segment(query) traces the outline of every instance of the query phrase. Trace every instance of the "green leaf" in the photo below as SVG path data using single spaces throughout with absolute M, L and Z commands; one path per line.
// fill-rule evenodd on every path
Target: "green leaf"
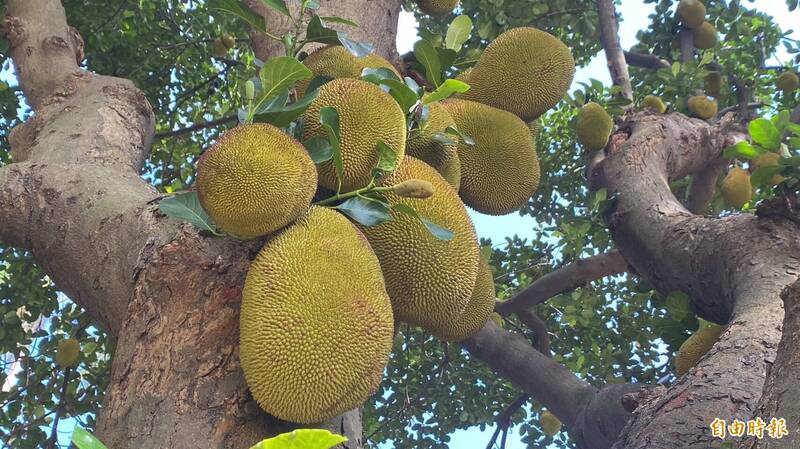
M 765 152 L 759 148 L 752 145 L 746 141 L 740 141 L 733 145 L 728 147 L 723 150 L 723 156 L 729 159 L 738 159 L 747 160 L 752 159 Z
M 314 136 L 303 143 L 312 160 L 316 165 L 330 160 L 333 156 L 333 148 L 328 139 L 320 136 Z
M 319 16 L 314 15 L 309 22 L 306 33 L 306 40 L 309 42 L 315 42 L 332 45 L 336 45 L 340 44 L 339 37 L 337 31 L 326 27 Z
M 241 0 L 209 0 L 207 4 L 208 9 L 222 11 L 236 16 L 248 23 L 252 28 L 265 33 L 266 29 L 264 18 L 254 12 L 249 8 Z
M 389 88 L 389 93 L 396 101 L 400 106 L 404 113 L 408 113 L 412 107 L 416 105 L 419 100 L 419 98 L 415 92 L 405 84 L 399 81 L 391 79 L 381 80 L 380 84 Z
M 436 90 L 425 96 L 423 101 L 426 105 L 434 102 L 443 100 L 457 93 L 462 93 L 466 92 L 470 89 L 470 85 L 461 81 L 454 79 L 446 79 Z
M 428 219 L 419 215 L 416 209 L 404 204 L 399 203 L 393 205 L 392 208 L 398 212 L 408 215 L 422 223 L 426 228 L 436 239 L 445 241 L 450 240 L 454 237 L 454 233 L 447 229 L 432 222 Z
M 344 213 L 358 223 L 368 227 L 376 226 L 387 221 L 391 220 L 389 209 L 384 203 L 376 200 L 371 200 L 361 197 L 352 197 L 343 203 L 333 208 Z
M 336 16 L 322 16 L 322 20 L 329 23 L 337 23 L 351 26 L 355 27 L 359 27 L 359 24 L 357 22 Z
M 753 140 L 768 150 L 774 150 L 780 148 L 781 138 L 781 133 L 769 119 L 760 118 L 750 122 L 749 127 L 749 132 Z
M 358 58 L 364 57 L 368 55 L 373 51 L 374 47 L 371 43 L 363 42 L 358 42 L 353 40 L 349 38 L 345 32 L 337 31 L 337 36 L 340 43 L 352 54 Z
M 105 445 L 91 433 L 79 427 L 75 427 L 72 434 L 71 439 L 72 443 L 80 449 L 108 449 Z
M 447 133 L 440 132 L 436 132 L 431 136 L 431 140 L 439 143 L 445 145 L 457 145 L 459 141 L 449 138 Z
M 361 74 L 361 78 L 366 81 L 376 84 L 380 84 L 381 80 L 389 79 L 399 81 L 401 81 L 393 71 L 387 68 L 381 67 L 377 68 L 367 67 L 362 70 Z
M 445 47 L 455 51 L 459 51 L 463 45 L 469 38 L 473 26 L 472 21 L 467 15 L 458 15 L 451 23 L 446 33 L 445 42 Z
M 329 449 L 344 442 L 348 441 L 346 437 L 341 436 L 322 429 L 298 429 L 291 432 L 278 435 L 275 437 L 264 440 L 250 449 Z
M 317 96 L 319 92 L 318 89 L 307 91 L 301 100 L 286 106 L 275 107 L 267 109 L 254 115 L 254 122 L 269 123 L 281 128 L 287 126 L 302 115 Z
M 338 193 L 340 189 L 344 173 L 343 163 L 340 145 L 340 136 L 339 115 L 335 108 L 327 106 L 320 109 L 320 122 L 323 126 L 327 134 L 330 143 L 332 147 L 332 158 L 339 183 Z
M 216 227 L 211 219 L 201 206 L 197 193 L 193 191 L 174 195 L 161 200 L 159 204 L 159 210 L 164 214 L 172 218 L 188 222 L 200 229 L 208 231 L 218 236 L 223 234 L 217 232 Z
M 442 69 L 438 54 L 430 42 L 425 40 L 421 40 L 414 44 L 414 53 L 420 64 L 424 67 L 427 80 L 437 87 L 441 84 L 441 73 Z
M 784 167 L 780 165 L 776 165 L 772 166 L 766 166 L 760 167 L 754 171 L 751 175 L 750 181 L 752 186 L 757 187 L 761 186 L 768 185 L 773 176 L 780 173 Z
M 379 157 L 376 165 L 376 169 L 382 172 L 390 172 L 395 170 L 397 166 L 397 153 L 387 144 L 380 139 L 377 143 L 376 147 Z
M 457 136 L 467 145 L 475 145 L 474 139 L 470 136 L 463 133 L 456 127 L 451 125 L 445 129 L 445 133 Z
M 261 0 L 261 3 L 270 8 L 288 17 L 292 17 L 284 1 L 282 0 Z
M 680 291 L 674 291 L 669 293 L 666 299 L 666 308 L 671 318 L 675 320 L 680 321 L 690 313 L 691 313 L 691 301 L 687 294 Z
M 325 75 L 316 75 L 310 82 L 306 89 L 306 96 L 310 92 L 316 90 L 323 85 L 335 78 Z
M 292 87 L 297 81 L 309 79 L 313 76 L 312 71 L 295 58 L 286 56 L 269 59 L 260 70 L 260 75 L 261 85 L 263 93 L 260 102 L 269 99 L 283 91 Z

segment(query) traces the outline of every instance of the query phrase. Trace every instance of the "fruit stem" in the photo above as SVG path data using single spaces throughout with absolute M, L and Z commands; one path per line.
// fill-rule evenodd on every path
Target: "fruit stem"
M 315 205 L 322 206 L 328 205 L 335 202 L 345 200 L 368 193 L 391 191 L 393 187 L 392 186 L 376 187 L 373 180 L 368 186 L 346 193 L 340 193 L 314 203 Z

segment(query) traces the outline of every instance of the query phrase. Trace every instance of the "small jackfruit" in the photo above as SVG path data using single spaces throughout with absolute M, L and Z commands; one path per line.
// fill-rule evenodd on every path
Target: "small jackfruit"
M 460 179 L 461 175 L 460 162 L 458 156 L 458 137 L 445 133 L 447 128 L 455 125 L 453 118 L 443 105 L 437 101 L 429 105 L 427 119 L 422 122 L 421 127 L 411 132 L 407 142 L 406 153 L 411 156 L 420 159 L 438 171 L 453 186 L 455 190 L 459 190 Z
M 717 98 L 721 95 L 722 85 L 723 80 L 722 75 L 719 71 L 709 71 L 704 78 L 705 86 L 706 93 Z
M 224 58 L 227 54 L 229 49 L 226 47 L 221 38 L 217 38 L 212 41 L 212 55 L 218 58 Z
M 228 34 L 223 34 L 220 38 L 221 41 L 226 49 L 229 50 L 233 48 L 234 47 L 236 42 L 234 37 Z
M 752 196 L 752 188 L 750 180 L 750 174 L 746 171 L 739 167 L 735 167 L 731 169 L 723 180 L 721 186 L 721 193 L 726 202 L 729 206 L 741 209 L 745 204 L 751 200 Z
M 695 29 L 701 26 L 704 21 L 706 13 L 706 6 L 699 0 L 681 0 L 676 10 L 677 14 L 681 21 L 682 25 L 688 28 Z
M 687 104 L 690 112 L 697 117 L 706 120 L 713 118 L 717 113 L 717 101 L 709 98 L 704 95 L 696 95 L 698 96 L 693 96 L 688 99 Z
M 662 100 L 658 96 L 652 95 L 647 95 L 642 101 L 642 108 L 649 109 L 654 111 L 662 115 L 666 110 L 666 106 Z
M 776 80 L 776 87 L 786 93 L 791 93 L 798 89 L 798 86 L 800 86 L 800 79 L 796 73 L 791 70 L 787 70 L 782 73 Z
M 55 361 L 58 366 L 62 368 L 69 368 L 77 366 L 80 358 L 80 344 L 78 340 L 74 338 L 69 338 L 62 341 L 58 344 L 57 351 L 55 357 Z
M 710 49 L 716 46 L 718 41 L 716 28 L 710 22 L 703 22 L 701 26 L 694 30 L 693 39 L 694 46 L 699 49 Z
M 562 426 L 562 422 L 554 415 L 548 410 L 545 411 L 540 414 L 540 426 L 544 434 L 551 437 L 561 431 Z
M 582 107 L 578 114 L 576 124 L 576 131 L 578 142 L 588 149 L 594 151 L 603 149 L 607 144 L 614 127 L 613 120 L 603 107 L 598 104 L 593 102 L 589 102 Z
M 435 190 L 432 184 L 428 181 L 417 179 L 411 179 L 392 186 L 392 192 L 400 197 L 425 199 L 434 195 Z
M 433 17 L 442 17 L 451 13 L 459 4 L 459 0 L 416 0 L 417 5 L 422 12 Z
M 258 403 L 265 411 L 283 420 L 299 423 L 318 423 L 359 406 L 374 392 L 380 381 L 393 343 L 394 321 L 378 260 L 363 235 L 343 216 L 333 210 L 315 206 L 302 218 L 267 242 L 250 266 L 242 293 L 240 321 L 240 358 L 247 385 Z M 332 271 L 332 267 L 342 267 L 348 275 L 340 275 Z
M 696 365 L 702 356 L 710 350 L 719 338 L 725 327 L 712 323 L 700 319 L 700 324 L 699 329 L 688 338 L 680 347 L 677 353 L 674 361 L 676 373 L 680 377 Z
M 315 167 L 303 146 L 297 141 L 274 126 L 266 124 L 249 124 L 239 126 L 223 134 L 201 157 L 198 163 L 196 184 L 199 198 L 203 208 L 222 230 L 236 236 L 248 238 L 269 234 L 293 222 L 307 210 L 314 195 L 317 175 Z
M 376 226 L 361 228 L 379 259 L 396 319 L 428 329 L 434 329 L 459 317 L 469 302 L 478 272 L 478 243 L 474 228 L 467 212 L 457 194 L 438 172 L 420 160 L 407 156 L 395 171 L 380 181 L 382 185 L 393 185 L 409 179 L 421 179 L 430 182 L 436 190 L 436 195 L 426 199 L 404 198 L 385 191 L 385 198 L 391 205 L 400 204 L 414 208 L 419 215 L 442 227 L 449 229 L 454 235 L 450 240 L 438 240 L 415 218 L 392 209 L 391 214 L 392 219 Z
M 569 48 L 555 36 L 529 26 L 507 30 L 487 46 L 469 75 L 470 90 L 462 95 L 461 98 L 478 102 L 511 112 L 526 121 L 534 120 L 551 108 L 561 100 L 572 82 L 575 68 L 575 63 Z
M 487 320 L 491 318 L 495 304 L 495 291 L 494 280 L 491 269 L 487 261 L 481 256 L 478 274 L 471 298 L 464 312 L 456 319 L 450 322 L 443 323 L 438 328 L 430 329 L 431 334 L 444 341 L 459 342 L 468 338 L 481 329 Z
M 760 155 L 752 160 L 753 171 L 760 169 L 758 168 L 766 167 L 777 166 L 780 158 L 779 154 L 771 152 L 767 152 Z M 785 180 L 785 177 L 778 174 L 774 174 L 768 182 L 771 185 L 775 185 L 779 184 Z
M 334 107 L 338 113 L 340 129 L 340 147 L 344 170 L 341 186 L 343 192 L 352 191 L 368 185 L 372 178 L 372 171 L 378 162 L 379 154 L 377 148 L 378 141 L 382 141 L 394 151 L 398 160 L 402 160 L 405 153 L 406 127 L 405 115 L 396 101 L 378 86 L 366 81 L 342 78 L 328 82 L 321 87 L 318 95 L 305 112 L 303 136 L 304 141 L 316 136 L 326 138 L 327 134 L 320 121 L 320 110 L 324 107 Z M 328 189 L 336 191 L 338 186 L 337 175 L 332 160 L 318 165 L 319 184 Z
M 527 124 L 511 113 L 472 101 L 456 99 L 446 101 L 444 105 L 452 116 L 459 130 L 472 137 L 475 145 L 468 145 L 463 142 L 459 143 L 459 157 L 461 164 L 461 186 L 459 193 L 463 201 L 472 208 L 480 212 L 493 215 L 504 215 L 519 209 L 525 205 L 538 187 L 539 181 L 539 164 L 534 142 Z
M 335 79 L 342 78 L 356 79 L 360 77 L 364 68 L 385 68 L 390 70 L 402 80 L 402 77 L 395 67 L 384 58 L 374 53 L 358 58 L 344 47 L 339 45 L 331 45 L 320 48 L 311 53 L 302 61 L 305 66 L 310 69 L 315 76 L 327 76 Z M 304 94 L 311 80 L 302 80 L 297 83 L 295 88 L 300 99 Z

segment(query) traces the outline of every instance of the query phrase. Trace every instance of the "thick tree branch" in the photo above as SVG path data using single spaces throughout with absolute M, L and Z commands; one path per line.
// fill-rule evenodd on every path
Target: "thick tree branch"
M 629 66 L 657 70 L 663 68 L 670 68 L 670 63 L 666 60 L 660 58 L 654 55 L 637 53 L 628 51 L 623 52 L 626 61 Z
M 598 17 L 601 43 L 604 49 L 610 74 L 613 84 L 622 88 L 622 95 L 628 99 L 633 100 L 633 93 L 628 68 L 625 57 L 619 41 L 617 20 L 614 0 L 596 0 L 598 11 Z
M 728 164 L 726 159 L 721 158 L 714 162 L 710 162 L 708 166 L 693 177 L 689 192 L 686 206 L 689 211 L 694 214 L 703 214 L 707 211 L 716 191 L 716 184 L 720 174 Z

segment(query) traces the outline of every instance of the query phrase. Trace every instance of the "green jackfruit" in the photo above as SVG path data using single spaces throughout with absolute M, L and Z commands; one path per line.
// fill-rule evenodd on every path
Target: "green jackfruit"
M 212 55 L 218 58 L 224 58 L 227 54 L 229 49 L 225 45 L 221 38 L 217 38 L 212 41 Z
M 719 71 L 709 71 L 704 78 L 704 80 L 706 93 L 710 95 L 718 98 L 721 94 L 723 80 L 722 75 Z
M 540 116 L 560 101 L 571 84 L 575 68 L 574 60 L 569 48 L 557 38 L 543 31 L 528 27 L 510 29 L 499 36 L 488 45 L 469 75 L 470 90 L 461 97 L 511 112 L 527 122 Z
M 578 114 L 576 124 L 576 131 L 578 142 L 588 149 L 594 151 L 603 149 L 607 144 L 613 130 L 614 124 L 613 120 L 603 107 L 598 104 L 593 102 L 589 102 L 582 107 Z
M 428 199 L 403 198 L 385 191 L 386 200 L 392 205 L 401 204 L 412 207 L 423 217 L 438 225 L 448 229 L 455 234 L 451 240 L 438 240 L 417 219 L 393 209 L 391 213 L 392 219 L 379 225 L 361 228 L 379 259 L 395 315 L 400 320 L 429 329 L 435 329 L 458 318 L 465 309 L 470 299 L 478 271 L 478 244 L 476 234 L 467 212 L 457 194 L 438 172 L 420 160 L 407 156 L 396 170 L 381 181 L 381 185 L 393 185 L 409 179 L 420 179 L 428 181 L 434 186 L 436 193 Z
M 493 275 L 490 267 L 485 259 L 481 258 L 477 277 L 471 298 L 464 312 L 456 319 L 429 331 L 440 340 L 456 342 L 465 340 L 480 330 L 493 313 L 496 295 Z
M 389 69 L 402 80 L 401 75 L 392 64 L 382 57 L 374 53 L 358 58 L 341 45 L 330 45 L 316 50 L 308 55 L 302 62 L 313 72 L 314 76 L 326 76 L 337 79 L 342 78 L 358 79 L 364 68 L 384 68 Z M 302 80 L 297 83 L 295 87 L 299 98 L 304 95 L 310 80 Z
M 710 49 L 715 47 L 718 41 L 716 28 L 710 22 L 703 22 L 701 26 L 694 30 L 693 37 L 694 46 L 699 49 Z
M 459 4 L 459 0 L 416 0 L 417 5 L 422 12 L 433 17 L 442 17 L 451 13 Z
M 699 329 L 688 338 L 680 347 L 674 360 L 676 375 L 681 376 L 687 372 L 696 365 L 702 356 L 710 350 L 719 338 L 725 327 L 710 323 L 701 319 Z
M 405 115 L 396 101 L 378 86 L 366 81 L 342 78 L 328 82 L 321 87 L 318 95 L 305 112 L 303 141 L 315 136 L 328 137 L 320 121 L 320 110 L 324 107 L 334 107 L 339 114 L 340 134 L 340 146 L 344 172 L 341 186 L 343 192 L 352 191 L 368 185 L 372 177 L 372 171 L 378 161 L 377 142 L 382 141 L 392 148 L 400 161 L 405 153 L 406 127 Z M 338 186 L 337 176 L 332 160 L 318 165 L 319 184 L 328 189 L 336 191 Z
M 717 113 L 717 101 L 709 98 L 703 95 L 699 95 L 690 97 L 687 102 L 689 110 L 696 117 L 706 120 L 713 118 Z
M 767 152 L 760 155 L 752 160 L 753 171 L 760 169 L 758 168 L 766 167 L 777 166 L 779 162 L 780 156 L 779 154 L 771 152 Z M 785 177 L 778 174 L 774 174 L 768 182 L 771 185 L 775 185 L 779 184 L 785 180 Z
M 491 318 L 495 323 L 498 327 L 504 327 L 504 322 L 503 317 L 499 314 L 495 312 L 491 314 Z
M 55 357 L 55 361 L 58 366 L 62 368 L 69 368 L 77 366 L 80 358 L 80 344 L 77 339 L 69 338 L 62 341 L 58 344 L 57 351 Z
M 463 82 L 469 84 L 469 77 L 473 67 L 469 67 L 458 74 L 455 79 Z
M 800 84 L 800 79 L 797 74 L 793 71 L 787 70 L 778 77 L 776 81 L 776 87 L 786 93 L 791 93 L 798 89 L 798 87 Z
M 735 167 L 731 169 L 723 180 L 721 186 L 721 193 L 726 202 L 729 206 L 741 209 L 745 204 L 751 200 L 752 196 L 752 188 L 750 180 L 750 174 L 746 171 L 739 167 Z
M 541 126 L 538 120 L 532 120 L 527 123 L 529 129 L 534 142 L 536 142 L 537 137 L 539 130 Z
M 246 382 L 254 398 L 265 411 L 283 420 L 304 424 L 321 422 L 359 406 L 377 389 L 393 343 L 393 315 L 378 261 L 364 237 L 345 217 L 330 209 L 315 206 L 303 217 L 268 241 L 251 264 L 242 293 L 240 324 L 240 359 Z M 343 267 L 348 275 L 338 275 L 331 267 Z
M 666 106 L 662 100 L 658 96 L 652 95 L 647 95 L 642 102 L 642 108 L 652 110 L 662 115 L 666 110 Z
M 551 437 L 561 431 L 562 426 L 562 422 L 554 415 L 548 410 L 541 413 L 540 418 L 540 426 L 544 434 Z
M 458 137 L 444 133 L 448 127 L 455 126 L 455 122 L 450 114 L 438 101 L 429 105 L 427 118 L 419 129 L 412 131 L 407 142 L 406 153 L 411 156 L 422 160 L 438 171 L 453 186 L 455 190 L 459 190 L 461 173 L 457 141 Z
M 681 21 L 682 25 L 688 28 L 695 29 L 699 27 L 703 24 L 706 14 L 706 7 L 700 0 L 681 0 L 677 8 L 677 14 Z
M 315 192 L 317 172 L 303 145 L 271 124 L 250 124 L 239 126 L 225 133 L 201 157 L 198 163 L 196 185 L 200 202 L 215 224 L 225 231 L 236 236 L 248 238 L 269 234 L 293 222 L 307 210 Z
M 461 162 L 461 186 L 459 193 L 466 204 L 479 212 L 494 215 L 508 214 L 525 206 L 539 185 L 539 164 L 534 142 L 527 124 L 511 113 L 479 103 L 465 100 L 447 100 L 444 104 L 452 116 L 459 130 L 474 139 L 475 145 L 468 145 L 463 142 L 459 143 L 459 158 Z
M 236 41 L 234 37 L 228 34 L 223 34 L 220 38 L 221 41 L 226 49 L 228 50 L 232 49 L 235 45 Z

